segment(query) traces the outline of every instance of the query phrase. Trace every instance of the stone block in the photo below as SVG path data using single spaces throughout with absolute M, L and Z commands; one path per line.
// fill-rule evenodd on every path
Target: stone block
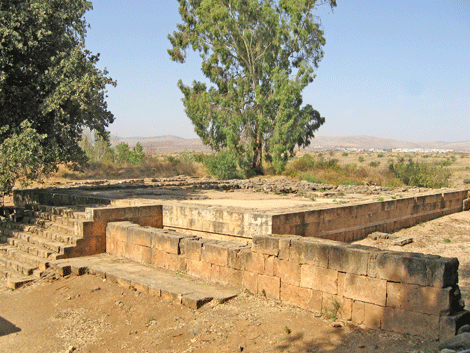
M 456 335 L 459 328 L 466 324 L 470 324 L 470 312 L 463 310 L 461 311 L 449 316 L 443 314 L 440 318 L 439 325 L 439 339 L 441 342 L 450 339 Z
M 184 256 L 188 259 L 199 261 L 201 260 L 201 258 L 203 242 L 197 239 L 191 238 L 185 238 L 181 240 L 180 246 L 184 248 Z
M 401 283 L 387 282 L 387 306 L 434 315 L 439 315 L 444 312 L 449 312 L 451 308 L 451 298 L 452 288 L 426 287 L 415 285 Z
M 366 249 L 357 248 L 351 247 L 345 245 L 343 246 L 333 246 L 329 248 L 329 263 L 328 267 L 333 270 L 360 275 L 368 275 L 368 267 L 370 256 L 371 251 Z
M 240 261 L 240 265 L 242 269 L 250 272 L 254 272 L 260 274 L 264 273 L 264 262 L 265 260 L 263 254 L 253 252 L 251 251 L 240 251 L 239 254 Z
M 267 235 L 254 235 L 252 238 L 252 248 L 254 252 L 258 252 L 264 254 L 278 256 L 279 252 L 279 238 L 273 236 Z
M 280 278 L 282 283 L 284 283 L 296 286 L 300 286 L 301 273 L 300 268 L 301 270 L 300 264 L 292 261 L 287 260 L 283 260 L 277 259 L 274 264 L 274 275 Z
M 220 278 L 219 284 L 220 283 L 231 286 L 240 286 L 242 285 L 243 273 L 242 271 L 233 269 L 226 267 L 220 267 L 220 268 L 219 272 Z
M 360 325 L 364 323 L 365 311 L 365 303 L 360 301 L 353 301 L 352 306 L 352 311 L 351 320 L 354 325 Z
M 185 271 L 187 270 L 186 261 L 184 258 L 174 254 L 170 254 L 165 252 L 160 253 L 162 254 L 163 267 L 171 270 L 178 271 Z
M 267 299 L 268 298 L 279 300 L 280 298 L 280 278 L 272 276 L 260 275 L 258 275 L 258 294 L 262 295 L 266 295 Z
M 350 274 L 339 273 L 338 278 L 338 294 L 347 298 L 377 305 L 385 306 L 386 302 L 386 291 L 387 281 L 385 280 L 369 277 L 361 276 Z
M 295 262 L 302 264 L 309 264 L 324 268 L 328 268 L 328 259 L 330 244 L 321 241 L 321 240 L 305 238 L 301 238 L 299 239 L 295 239 L 291 241 L 290 255 L 290 259 Z
M 300 286 L 302 287 L 309 288 L 330 294 L 334 294 L 334 295 L 338 293 L 338 271 L 333 270 L 319 267 L 311 265 L 302 265 L 300 273 Z
M 228 266 L 228 247 L 223 242 L 219 243 L 213 242 L 204 242 L 202 252 L 202 261 L 209 262 L 221 266 Z
M 322 294 L 321 292 L 306 288 L 302 288 L 297 286 L 281 282 L 281 301 L 294 305 L 306 310 L 318 313 L 321 313 L 322 307 Z
M 180 254 L 179 243 L 185 237 L 181 235 L 176 235 L 170 234 L 166 231 L 160 231 L 159 234 L 155 234 L 153 241 L 153 247 L 163 251 L 167 253 L 176 255 Z
M 420 336 L 428 339 L 435 340 L 439 339 L 439 316 L 413 312 L 406 310 L 388 307 L 383 308 L 382 330 L 391 331 L 400 333 Z
M 199 261 L 197 260 L 187 259 L 187 273 L 192 276 L 209 280 L 211 275 L 211 264 L 207 262 Z
M 278 260 L 278 258 L 274 256 L 263 254 L 264 258 L 264 270 L 263 274 L 270 276 L 274 276 L 275 274 L 275 265 Z
M 251 293 L 256 294 L 258 291 L 258 273 L 243 271 L 242 274 L 242 286 L 251 292 Z
M 412 253 L 382 252 L 377 255 L 376 264 L 376 277 L 388 280 L 388 281 L 415 284 L 423 286 L 446 287 L 455 285 L 458 281 L 458 269 L 459 263 L 457 258 L 443 258 L 436 256 Z
M 152 238 L 154 238 L 154 232 L 153 232 L 149 229 L 143 228 L 139 226 L 133 225 L 134 226 L 127 227 L 126 231 L 127 233 L 127 241 L 132 244 L 139 246 L 152 247 Z

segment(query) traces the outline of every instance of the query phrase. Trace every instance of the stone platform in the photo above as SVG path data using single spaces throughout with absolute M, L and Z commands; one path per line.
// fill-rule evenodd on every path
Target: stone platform
M 176 272 L 163 269 L 158 267 L 136 262 L 125 258 L 108 254 L 97 255 L 70 259 L 59 260 L 51 262 L 51 268 L 57 270 L 60 274 L 65 275 L 72 273 L 78 275 L 82 275 L 86 273 L 96 275 L 126 287 L 131 287 L 139 291 L 152 294 L 166 300 L 171 300 L 193 309 L 198 309 L 205 304 L 215 300 L 221 303 L 237 296 L 241 289 L 232 289 L 229 287 L 198 281 L 182 272 Z

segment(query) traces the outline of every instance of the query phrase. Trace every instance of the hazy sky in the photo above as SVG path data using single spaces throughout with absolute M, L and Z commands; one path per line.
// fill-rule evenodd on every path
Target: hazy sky
M 324 5 L 319 11 L 327 43 L 324 47 L 325 55 L 316 73 L 317 77 L 304 91 L 304 104 L 310 104 L 326 118 L 326 123 L 318 130 L 317 135 L 330 136 L 365 135 L 411 141 L 461 141 L 470 139 L 470 0 L 337 0 L 338 6 L 332 11 Z M 112 78 L 119 82 L 116 88 L 109 87 L 108 103 L 117 120 L 110 127 L 111 133 L 122 137 L 172 135 L 190 138 L 197 136 L 181 102 L 182 94 L 176 85 L 180 77 L 186 85 L 196 79 L 204 80 L 200 68 L 201 60 L 197 54 L 191 52 L 185 65 L 170 61 L 167 51 L 170 46 L 167 35 L 175 30 L 180 19 L 177 0 L 92 0 L 94 9 L 85 16 L 91 27 L 88 31 L 86 45 L 93 53 L 101 53 L 100 68 L 107 68 Z

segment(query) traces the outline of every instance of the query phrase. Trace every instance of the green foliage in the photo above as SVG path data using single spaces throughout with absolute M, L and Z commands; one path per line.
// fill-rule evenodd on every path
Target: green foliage
M 104 129 L 115 119 L 105 103 L 107 85 L 115 85 L 106 70 L 100 71 L 96 66 L 100 57 L 86 50 L 84 46 L 87 24 L 83 17 L 86 11 L 92 8 L 91 2 L 83 0 L 31 0 L 25 1 L 5 0 L 0 3 L 0 114 L 2 126 L 10 126 L 0 132 L 0 144 L 4 144 L 10 137 L 19 136 L 23 133 L 22 121 L 29 121 L 31 129 L 35 130 L 38 136 L 48 136 L 39 140 L 43 153 L 42 161 L 46 169 L 52 170 L 58 163 L 65 162 L 83 163 L 86 159 L 84 153 L 79 146 L 83 127 L 86 126 L 102 135 L 106 134 Z
M 372 161 L 368 164 L 372 167 L 378 167 L 380 164 L 381 163 L 376 161 Z
M 411 158 L 406 161 L 401 157 L 397 162 L 391 162 L 389 166 L 389 170 L 406 185 L 430 188 L 441 188 L 449 185 L 449 180 L 452 174 L 452 172 L 444 167 L 439 165 L 429 163 L 414 161 Z
M 364 163 L 364 159 L 365 160 L 363 156 L 360 156 L 358 159 L 358 161 L 362 163 L 363 161 Z
M 143 151 L 143 147 L 139 142 L 134 146 L 132 151 L 127 143 L 121 142 L 115 148 L 115 162 L 119 165 L 128 164 L 139 165 L 145 157 L 145 153 Z
M 194 81 L 191 88 L 179 80 L 178 85 L 184 96 L 183 101 L 186 113 L 194 125 L 196 132 L 206 144 L 215 150 L 227 149 L 231 151 L 240 168 L 245 170 L 247 163 L 257 173 L 261 173 L 263 159 L 272 164 L 277 173 L 283 170 L 289 157 L 293 156 L 295 146 L 307 146 L 318 128 L 324 123 L 325 119 L 309 104 L 302 106 L 302 91 L 315 78 L 314 71 L 323 56 L 322 48 L 325 42 L 318 18 L 314 14 L 317 3 L 313 1 L 272 1 L 250 0 L 238 1 L 206 0 L 179 0 L 182 23 L 177 26 L 177 31 L 168 36 L 172 46 L 168 51 L 172 60 L 183 63 L 186 57 L 186 51 L 188 47 L 201 53 L 203 74 L 214 85 L 208 88 L 206 83 Z M 336 6 L 336 1 L 329 0 L 331 7 Z
M 463 184 L 470 184 L 470 178 L 465 178 L 463 182 L 465 183 Z
M 209 173 L 219 179 L 233 179 L 240 178 L 240 173 L 237 167 L 238 163 L 235 154 L 231 151 L 225 150 L 221 151 L 214 155 L 206 158 L 203 161 L 204 166 L 206 167 Z
M 33 129 L 28 121 L 25 121 L 20 124 L 20 131 L 12 134 L 0 144 L 0 192 L 5 193 L 10 193 L 16 181 L 19 180 L 24 184 L 29 180 L 36 179 L 43 170 L 44 155 L 41 143 L 46 137 L 46 135 L 40 135 Z M 6 133 L 9 128 L 7 125 L 0 128 L 0 133 Z
M 342 156 L 346 157 L 350 154 L 348 152 L 344 152 L 343 151 Z

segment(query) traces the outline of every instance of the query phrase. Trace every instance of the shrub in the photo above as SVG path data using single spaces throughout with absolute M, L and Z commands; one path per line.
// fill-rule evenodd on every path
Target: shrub
M 363 156 L 360 156 L 358 159 L 358 161 L 362 163 L 363 161 L 364 163 L 364 159 L 365 160 Z
M 346 157 L 350 154 L 348 152 L 344 152 L 343 151 L 342 156 Z
M 464 184 L 470 184 L 470 178 L 466 178 L 465 180 L 464 178 Z
M 231 179 L 240 178 L 240 174 L 237 167 L 237 157 L 233 152 L 226 150 L 219 152 L 215 155 L 203 159 L 203 163 L 206 168 L 210 174 L 219 179 Z
M 380 162 L 373 161 L 368 164 L 372 167 L 378 167 L 380 164 Z
M 406 162 L 401 159 L 397 163 L 392 162 L 389 166 L 389 170 L 406 185 L 430 188 L 440 188 L 448 186 L 450 178 L 452 174 L 450 170 L 446 169 L 442 166 L 429 163 L 419 162 L 414 162 L 411 158 Z

